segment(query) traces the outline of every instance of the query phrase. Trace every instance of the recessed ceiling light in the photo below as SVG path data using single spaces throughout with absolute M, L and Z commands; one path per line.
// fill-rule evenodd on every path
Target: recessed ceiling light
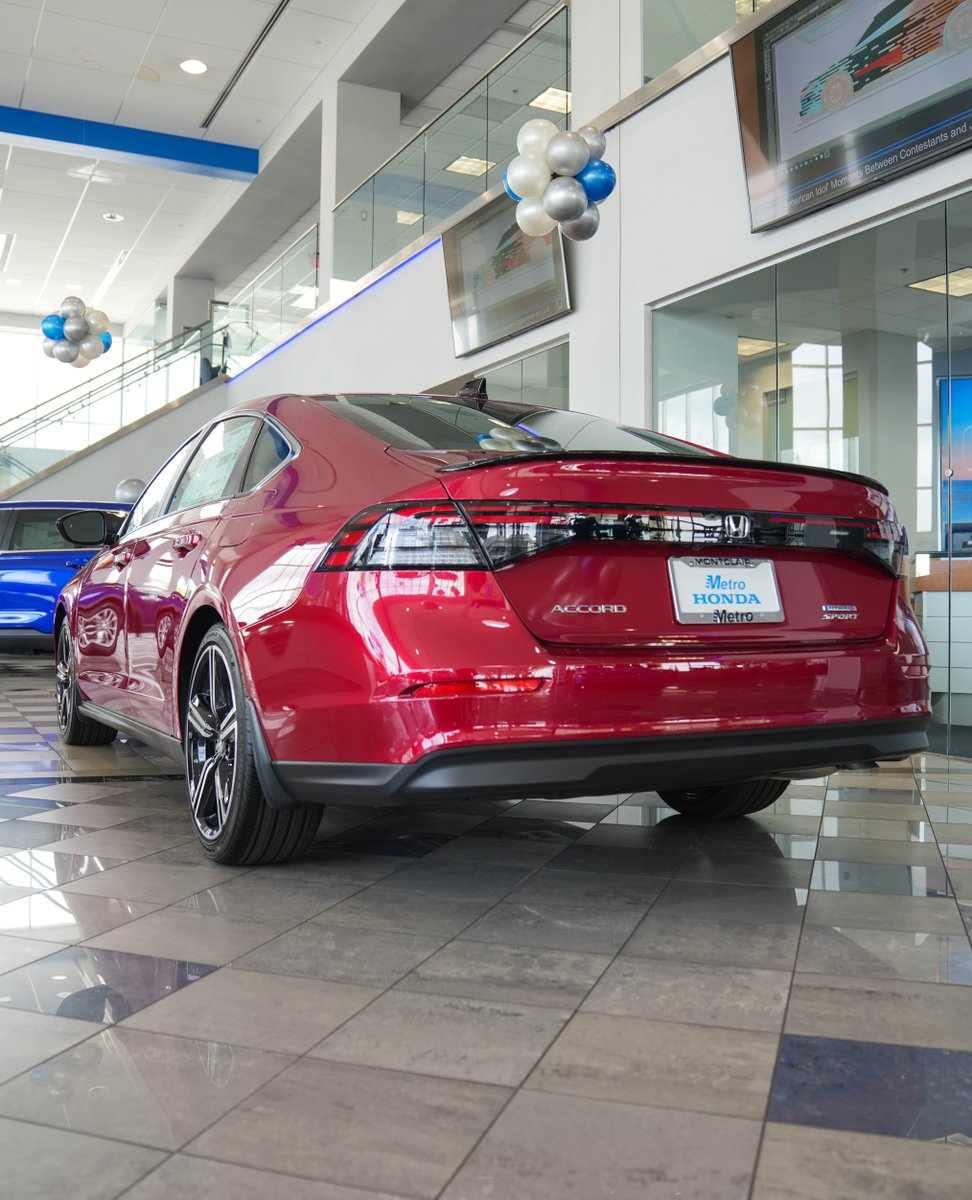
M 530 101 L 528 106 L 549 111 L 565 114 L 571 112 L 571 92 L 549 86 L 545 91 Z
M 413 225 L 422 219 L 423 214 L 405 210 L 397 210 L 397 223 L 408 226 Z
M 82 289 L 84 285 L 76 282 L 70 282 L 63 285 L 66 289 L 71 289 L 69 290 L 76 291 Z
M 445 167 L 445 170 L 455 173 L 477 177 L 484 175 L 488 170 L 495 166 L 495 162 L 468 156 L 461 156 Z
M 22 281 L 18 279 L 13 279 L 9 278 L 5 280 L 7 285 L 12 286 L 20 286 Z
M 737 353 L 739 357 L 747 357 L 764 353 L 777 348 L 785 344 L 757 338 L 741 336 L 737 338 Z
M 200 75 L 204 73 L 208 70 L 208 65 L 201 60 L 195 59 L 182 60 L 179 65 L 181 70 L 191 75 Z
M 102 218 L 106 221 L 116 223 L 124 221 L 125 217 L 121 214 L 113 212 L 106 212 L 102 214 Z
M 964 267 L 950 271 L 947 275 L 940 275 L 911 283 L 906 286 L 919 290 L 923 290 L 939 294 L 949 294 L 953 297 L 963 297 L 972 294 L 972 268 Z

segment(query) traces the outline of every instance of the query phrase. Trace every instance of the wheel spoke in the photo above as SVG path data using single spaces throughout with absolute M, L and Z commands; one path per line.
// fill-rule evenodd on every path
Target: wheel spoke
M 213 779 L 217 769 L 217 760 L 213 757 L 206 757 L 192 783 L 192 790 L 190 798 L 190 804 L 191 810 L 198 826 L 203 829 L 205 818 L 211 816 L 212 805 Z M 205 814 L 202 806 L 208 801 Z
M 199 696 L 193 696 L 188 707 L 187 719 L 193 730 L 197 734 L 204 740 L 208 740 L 217 736 L 218 730 L 218 719 L 206 701 Z

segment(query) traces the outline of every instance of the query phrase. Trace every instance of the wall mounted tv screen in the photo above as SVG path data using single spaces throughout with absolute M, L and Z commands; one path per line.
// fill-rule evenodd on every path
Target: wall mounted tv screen
M 544 237 L 531 237 L 520 231 L 515 218 L 515 203 L 504 194 L 443 234 L 442 239 L 456 355 L 464 355 L 556 318 L 570 310 L 562 239 L 558 228 Z
M 944 156 L 972 145 L 972 0 L 800 0 L 732 45 L 732 64 L 754 231 L 785 222 Z

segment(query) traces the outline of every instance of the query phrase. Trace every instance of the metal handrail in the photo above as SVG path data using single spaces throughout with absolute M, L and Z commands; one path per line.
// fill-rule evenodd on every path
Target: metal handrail
M 171 338 L 97 376 L 89 382 L 80 384 L 50 399 L 42 406 L 27 410 L 0 422 L 0 447 L 14 444 L 32 435 L 42 428 L 79 412 L 118 390 L 179 359 L 183 350 L 187 354 L 196 353 L 207 340 L 220 350 L 219 372 L 226 368 L 227 338 L 233 323 L 214 329 L 207 329 L 210 323 L 206 322 Z
M 522 40 L 505 54 L 482 76 L 444 110 L 422 126 L 410 140 L 402 145 L 385 160 L 367 177 L 363 180 L 334 205 L 332 211 L 335 211 L 411 146 L 425 135 L 431 126 L 435 124 L 460 104 L 509 58 L 515 54 L 544 27 L 569 8 L 570 0 L 565 1 L 552 10 L 525 35 Z

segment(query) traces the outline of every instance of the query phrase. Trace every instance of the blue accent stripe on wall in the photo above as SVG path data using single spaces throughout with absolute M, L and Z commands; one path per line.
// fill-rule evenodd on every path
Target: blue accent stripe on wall
M 62 152 L 85 152 L 95 157 L 137 162 L 167 169 L 245 181 L 251 181 L 259 172 L 259 151 L 251 148 L 51 114 L 0 106 L 0 139 L 13 144 L 30 145 Z

